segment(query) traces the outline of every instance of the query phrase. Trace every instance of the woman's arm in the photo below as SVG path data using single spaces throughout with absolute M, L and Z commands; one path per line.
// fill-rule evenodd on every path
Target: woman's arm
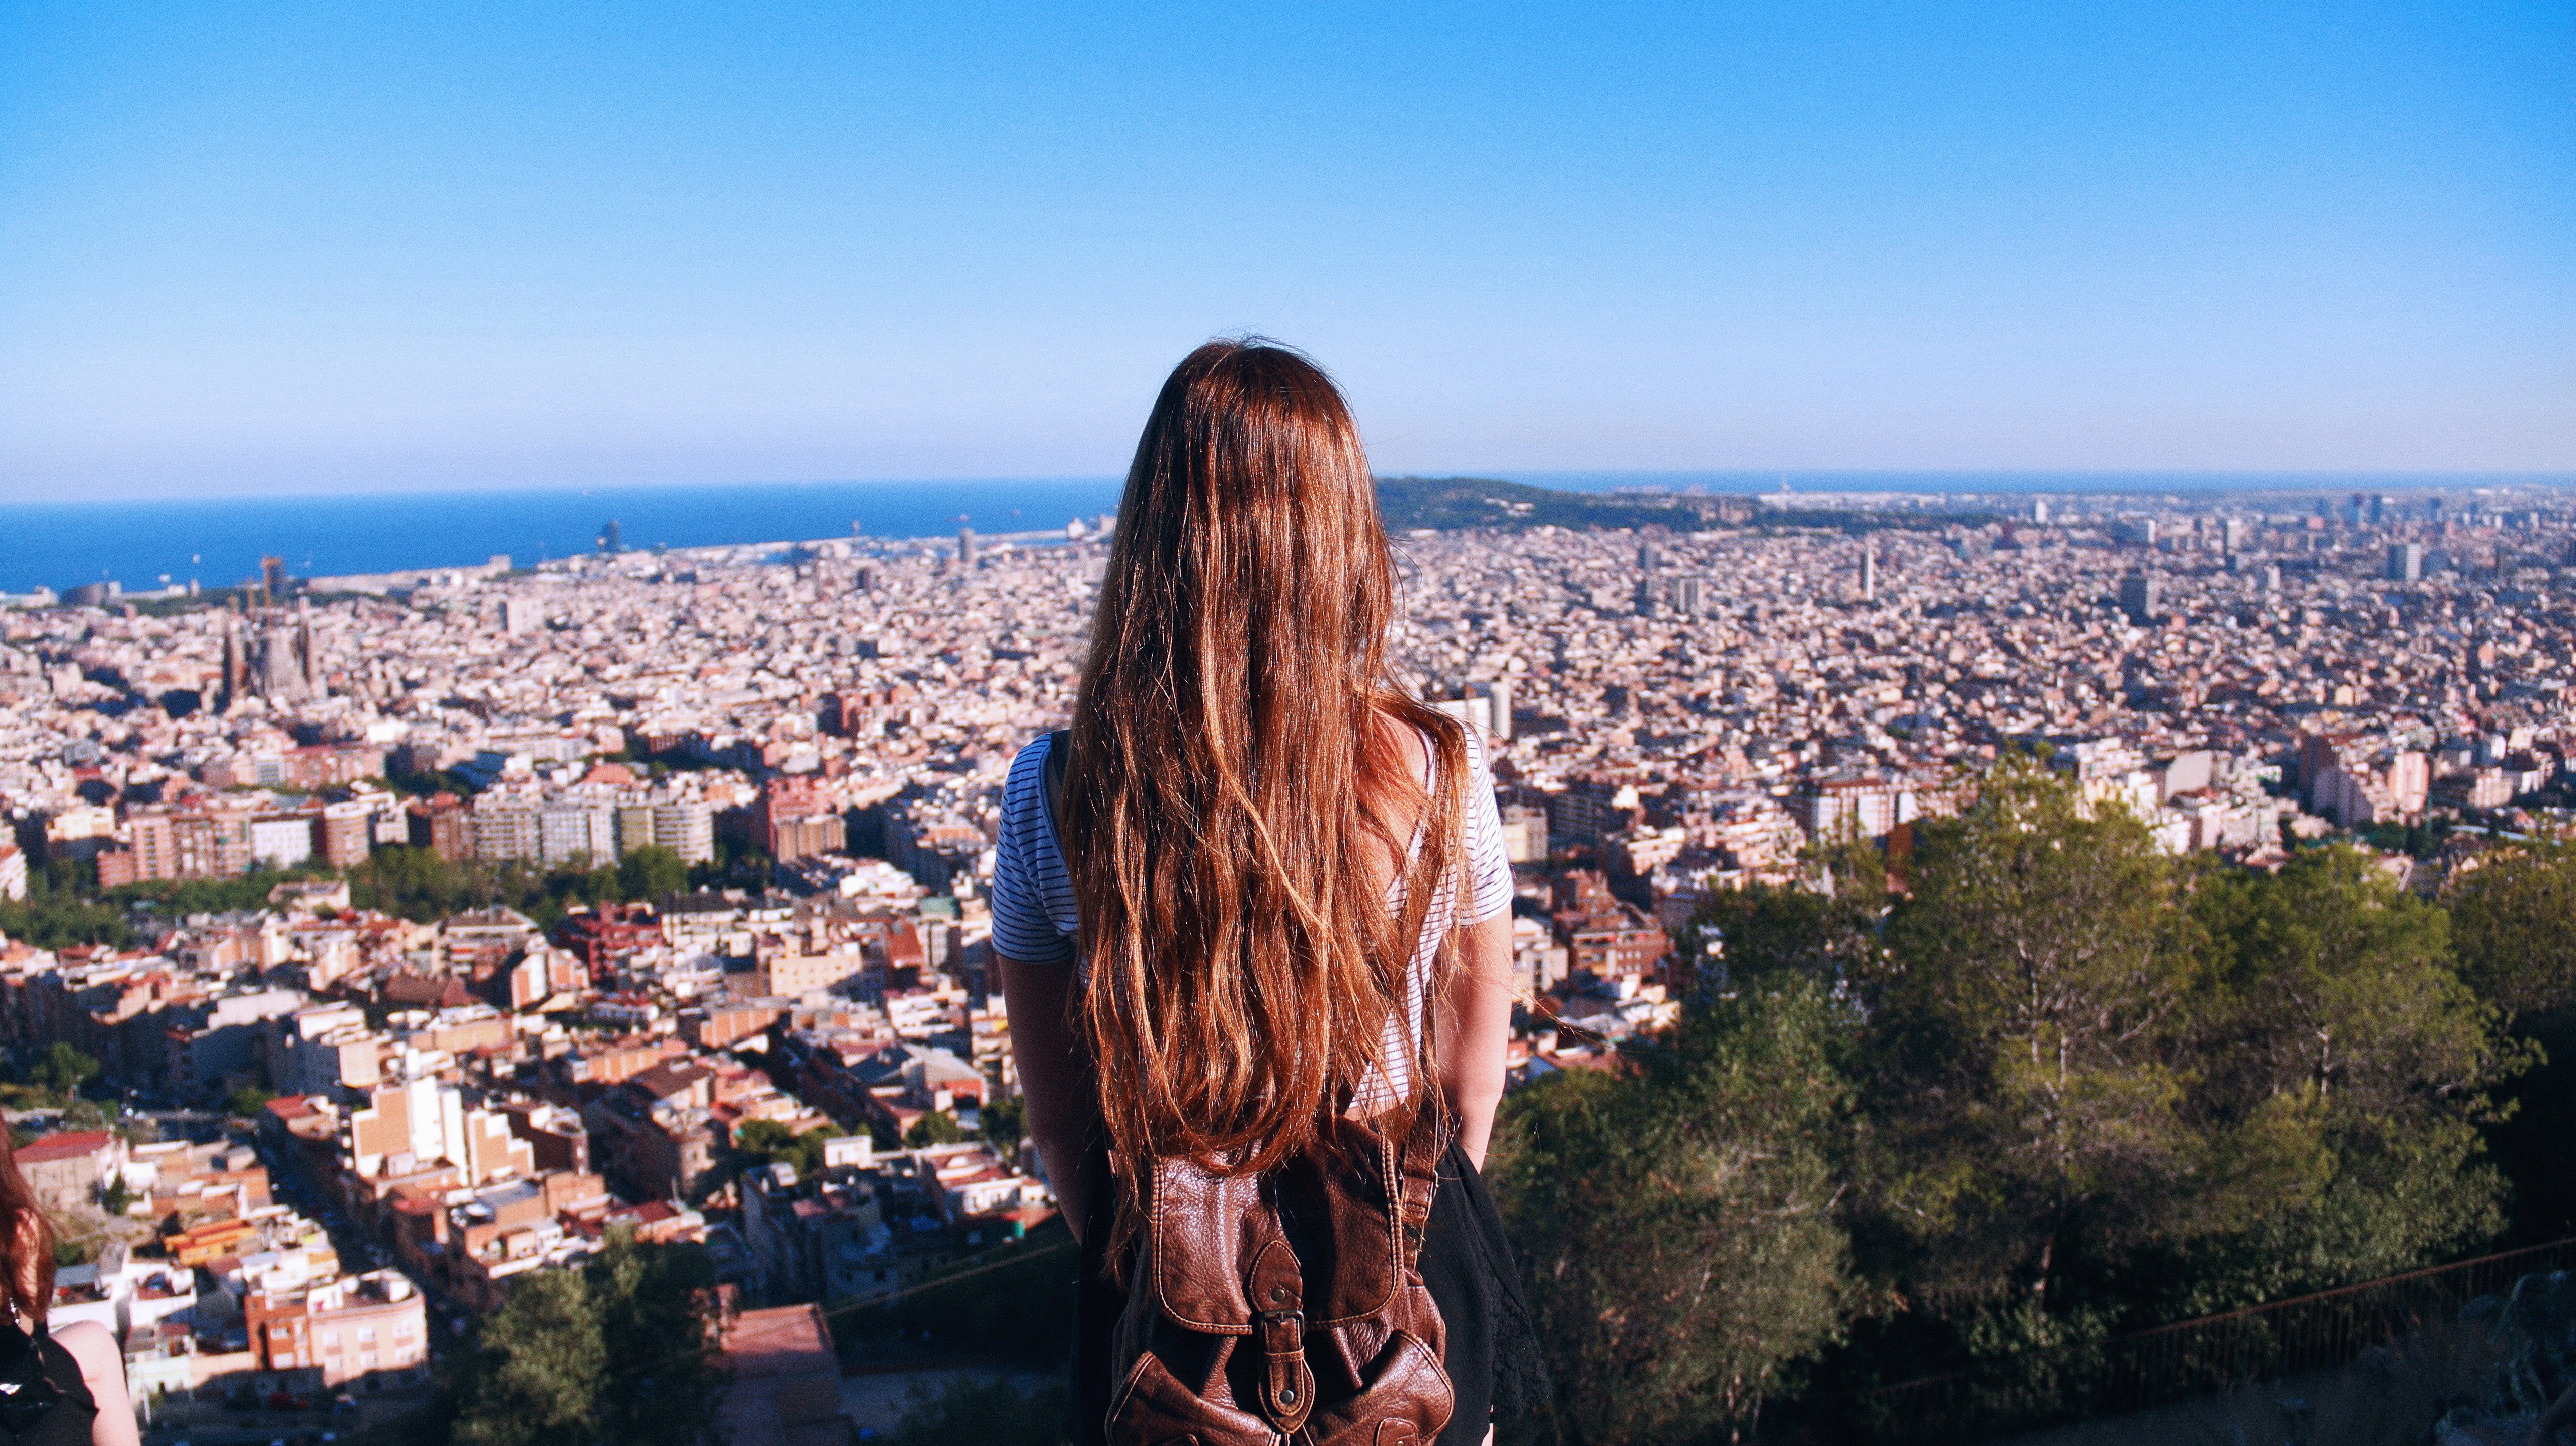
M 1440 1039 L 1441 1061 L 1448 1102 L 1459 1125 L 1459 1143 L 1471 1161 L 1481 1169 L 1504 1086 L 1512 1006 L 1513 966 L 1509 910 L 1460 931 L 1458 965 L 1448 985 L 1443 1034 Z
M 1025 964 L 996 956 L 1006 1002 L 1014 1060 L 1027 1114 L 1027 1126 L 1040 1151 L 1051 1188 L 1077 1241 L 1084 1235 L 1089 1203 L 1082 1171 L 1087 1125 L 1084 1057 L 1067 1021 L 1067 1006 L 1075 975 L 1071 966 Z
M 53 1335 L 74 1358 L 97 1409 L 91 1432 L 92 1446 L 138 1446 L 138 1431 L 122 1365 L 121 1350 L 113 1334 L 92 1320 L 72 1323 Z

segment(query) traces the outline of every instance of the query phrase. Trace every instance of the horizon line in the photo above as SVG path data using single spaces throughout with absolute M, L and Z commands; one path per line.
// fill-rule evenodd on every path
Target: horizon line
M 2377 469 L 2357 468 L 2251 469 L 1881 467 L 1729 468 L 1483 468 L 1373 472 L 1373 480 L 1475 480 L 1544 485 L 1523 479 L 1631 479 L 1650 487 L 1656 478 L 1740 481 L 1759 491 L 1780 480 L 1826 484 L 1822 490 L 1844 490 L 1833 483 L 1896 479 L 1959 479 L 2011 484 L 1993 490 L 2035 490 L 2030 484 L 2045 482 L 2244 488 L 2322 486 L 2365 481 L 2381 486 L 2510 485 L 2576 487 L 2576 469 Z M 338 488 L 260 487 L 212 492 L 142 491 L 77 498 L 16 496 L 0 490 L 0 507 L 73 508 L 164 503 L 219 504 L 248 501 L 388 498 L 451 495 L 624 493 L 691 489 L 949 486 L 1092 486 L 1123 483 L 1123 473 L 810 478 L 758 478 L 592 482 L 477 482 L 371 485 Z M 2059 491 L 2123 491 L 2133 487 L 2068 485 Z

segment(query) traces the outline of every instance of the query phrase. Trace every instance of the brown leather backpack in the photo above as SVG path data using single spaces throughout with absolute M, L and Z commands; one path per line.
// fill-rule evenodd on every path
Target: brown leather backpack
M 1362 1124 L 1345 1121 L 1337 1159 L 1315 1151 L 1268 1175 L 1227 1177 L 1184 1160 L 1158 1159 L 1111 1357 L 1115 1378 L 1106 1432 L 1113 1446 L 1422 1446 L 1447 1426 L 1453 1404 L 1442 1319 L 1415 1266 L 1436 1183 L 1436 1130 L 1426 1126 L 1400 1145 Z
M 1275 1171 L 1259 1175 L 1226 1174 L 1186 1159 L 1156 1159 L 1150 1172 L 1143 1222 L 1127 1264 L 1128 1294 L 1109 1349 L 1112 1385 L 1104 1431 L 1110 1446 L 1418 1446 L 1436 1439 L 1453 1414 L 1454 1394 L 1445 1366 L 1446 1328 L 1416 1266 L 1446 1140 L 1435 1112 L 1426 1112 L 1406 1138 L 1395 1139 L 1364 1122 L 1337 1119 L 1334 1136 Z M 1051 807 L 1061 799 L 1067 734 L 1052 737 L 1046 784 Z

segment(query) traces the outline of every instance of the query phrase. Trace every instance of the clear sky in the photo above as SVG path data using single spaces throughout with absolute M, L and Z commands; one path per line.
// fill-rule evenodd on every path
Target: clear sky
M 1102 474 L 1120 470 L 1160 374 L 1207 335 L 1256 329 L 1312 350 L 1354 393 L 1381 471 L 1724 468 L 2563 469 L 2576 467 L 2576 4 L 2152 0 L 2148 3 L 1551 5 L 585 4 L 16 4 L 0 7 L 0 498 L 462 485 Z

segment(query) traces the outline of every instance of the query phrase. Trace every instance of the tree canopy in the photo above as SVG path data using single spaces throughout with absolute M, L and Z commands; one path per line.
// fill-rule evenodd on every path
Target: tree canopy
M 640 1244 L 616 1231 L 600 1254 L 579 1270 L 539 1271 L 520 1277 L 504 1307 L 484 1319 L 454 1369 L 446 1437 L 469 1446 L 623 1446 L 721 1446 L 720 1408 L 728 1377 L 712 1347 L 714 1264 L 701 1247 Z
M 2514 1136 L 2512 1092 L 2541 1052 L 2509 1026 L 2576 1013 L 2576 869 L 2551 845 L 2486 862 L 2444 906 L 2403 890 L 2374 853 L 2345 844 L 2301 850 L 2274 874 L 2162 854 L 2138 820 L 2034 759 L 2005 761 L 1955 817 L 1917 822 L 1900 868 L 1849 842 L 1817 850 L 1808 884 L 1718 893 L 1682 935 L 1684 1023 L 1601 1070 L 1568 1070 L 1511 1096 L 1498 1131 L 1493 1170 L 1556 1361 L 1556 1435 L 1579 1442 L 1701 1440 L 1749 1428 L 1765 1400 L 1828 1418 L 1854 1390 L 2398 1272 L 2493 1243 L 2515 1193 L 2558 1169 L 2561 1213 L 2576 1219 L 2576 1172 L 2563 1165 L 2566 1110 L 2553 1141 Z

